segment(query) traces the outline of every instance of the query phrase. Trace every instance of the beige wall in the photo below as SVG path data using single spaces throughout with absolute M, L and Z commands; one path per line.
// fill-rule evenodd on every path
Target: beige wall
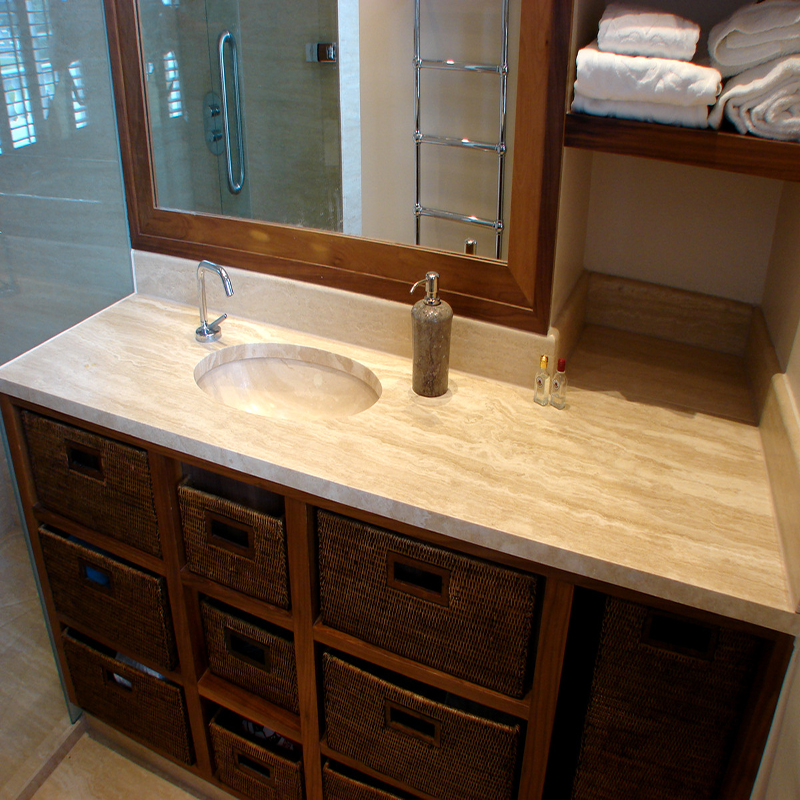
M 798 765 L 798 743 L 800 738 L 800 662 L 795 652 L 785 680 L 783 693 L 773 723 L 772 735 L 765 751 L 760 772 L 751 796 L 751 800 L 789 800 L 800 796 L 800 769 Z
M 774 239 L 764 293 L 762 306 L 781 367 L 787 371 L 796 397 L 800 395 L 800 344 L 798 340 L 798 326 L 800 316 L 800 184 L 786 182 L 783 189 L 778 212 Z
M 637 158 L 594 153 L 593 158 L 589 212 L 584 261 L 588 270 L 617 275 L 755 304 L 761 302 L 782 187 L 781 181 Z
M 589 188 L 591 180 L 592 155 L 590 151 L 565 148 L 563 154 L 558 225 L 555 258 L 551 311 L 551 321 L 556 318 L 584 269 L 584 254 L 586 242 L 586 230 L 589 207 Z

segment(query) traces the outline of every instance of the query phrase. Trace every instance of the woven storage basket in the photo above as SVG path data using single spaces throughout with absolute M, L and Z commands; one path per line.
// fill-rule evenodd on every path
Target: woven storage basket
M 152 676 L 118 661 L 103 648 L 96 648 L 64 632 L 63 637 L 65 654 L 78 705 L 86 711 L 137 739 L 185 764 L 194 763 L 183 691 L 179 686 Z M 114 679 L 115 674 L 131 685 L 127 688 Z
M 22 410 L 21 416 L 27 442 L 37 498 L 45 507 L 85 526 L 156 556 L 161 557 L 161 551 L 148 458 L 146 451 Z
M 287 565 L 285 523 L 283 518 L 269 515 L 202 491 L 184 482 L 178 489 L 187 562 L 190 570 L 241 592 L 285 609 L 290 607 Z
M 330 761 L 323 764 L 323 794 L 324 800 L 406 800 L 403 796 L 394 793 L 367 782 L 364 778 L 355 776 L 350 770 L 349 774 L 345 774 L 331 767 Z
M 445 800 L 509 800 L 513 795 L 517 751 L 520 735 L 520 724 L 504 724 L 436 702 L 392 683 L 326 652 L 323 657 L 325 718 L 327 743 L 334 751 L 357 760 L 368 767 L 417 789 Z
M 155 575 L 42 527 L 39 533 L 49 583 L 57 611 L 78 627 L 91 631 L 113 643 L 130 656 L 146 659 L 164 669 L 173 669 L 178 662 L 165 577 Z
M 719 629 L 652 612 L 643 606 L 608 598 L 572 795 L 573 800 L 618 800 L 625 797 L 640 800 L 699 800 L 714 798 L 727 765 L 759 653 L 760 639 L 737 631 Z M 686 654 L 653 639 L 647 628 L 664 623 L 690 635 L 699 633 L 705 641 L 702 653 Z
M 303 784 L 303 764 L 301 758 L 294 760 L 231 730 L 231 719 L 236 717 L 229 712 L 221 709 L 209 725 L 219 781 L 255 800 L 300 800 L 304 797 Z
M 400 655 L 511 696 L 521 697 L 526 689 L 530 646 L 535 620 L 537 577 L 419 542 L 361 522 L 321 510 L 317 512 L 321 611 L 323 623 Z
M 215 674 L 253 693 L 294 713 L 299 713 L 297 680 L 294 644 L 288 634 L 281 634 L 254 620 L 243 618 L 242 614 L 204 599 L 200 602 L 210 671 Z

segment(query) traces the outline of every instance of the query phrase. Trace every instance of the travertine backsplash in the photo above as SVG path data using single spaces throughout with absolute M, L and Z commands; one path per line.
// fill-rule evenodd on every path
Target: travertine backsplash
M 213 276 L 206 279 L 210 317 L 223 312 L 271 324 L 410 358 L 411 354 L 411 308 L 418 298 L 409 294 L 409 303 L 405 304 L 308 283 L 223 266 L 230 272 L 235 295 L 227 299 Z M 535 370 L 542 354 L 554 357 L 555 341 L 552 336 L 542 336 L 457 316 L 453 320 L 450 366 L 455 369 L 532 388 Z M 140 251 L 134 251 L 134 266 L 137 292 L 192 305 L 197 303 L 195 273 L 197 261 Z

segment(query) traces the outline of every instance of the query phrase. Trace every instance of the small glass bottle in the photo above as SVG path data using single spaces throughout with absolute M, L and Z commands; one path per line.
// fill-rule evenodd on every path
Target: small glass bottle
M 566 399 L 567 377 L 565 373 L 565 359 L 558 359 L 557 366 L 557 370 L 552 378 L 550 394 L 550 404 L 559 409 L 563 409 L 566 404 Z
M 546 355 L 542 355 L 540 361 L 540 368 L 535 377 L 535 386 L 534 401 L 544 407 L 548 404 L 550 397 L 550 377 L 547 370 L 548 358 Z

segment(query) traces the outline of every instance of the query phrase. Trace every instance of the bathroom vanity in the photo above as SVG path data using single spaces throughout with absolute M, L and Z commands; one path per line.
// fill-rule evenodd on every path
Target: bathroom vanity
M 0 369 L 3 414 L 47 610 L 72 700 L 185 769 L 244 798 L 509 798 L 629 796 L 644 784 L 654 797 L 749 797 L 798 626 L 790 596 L 757 426 L 736 420 L 735 404 L 721 391 L 717 415 L 642 400 L 654 372 L 629 348 L 638 379 L 627 399 L 614 390 L 614 343 L 599 329 L 574 354 L 567 410 L 534 407 L 531 390 L 454 370 L 444 398 L 419 398 L 411 392 L 408 359 L 236 318 L 226 320 L 219 343 L 194 342 L 195 309 L 136 294 Z M 338 419 L 283 419 L 253 415 L 212 400 L 194 382 L 194 369 L 209 353 L 254 342 L 319 348 L 366 366 L 379 382 L 379 401 L 359 414 Z

